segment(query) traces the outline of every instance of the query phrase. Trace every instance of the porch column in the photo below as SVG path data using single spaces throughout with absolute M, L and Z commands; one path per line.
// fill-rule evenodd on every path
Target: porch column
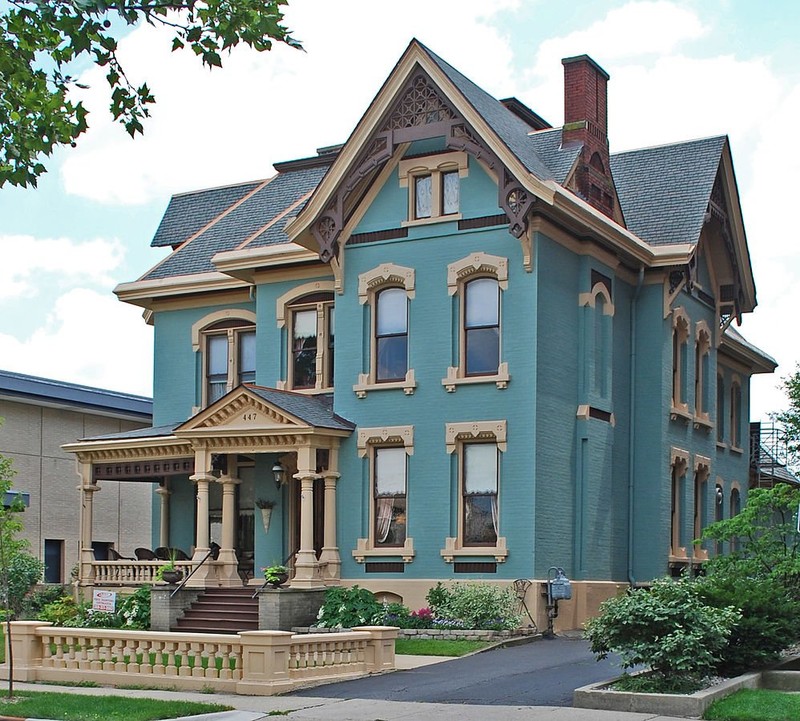
M 222 529 L 221 548 L 218 559 L 219 563 L 217 575 L 221 586 L 240 586 L 242 582 L 238 574 L 238 562 L 235 551 L 236 515 L 236 501 L 235 496 L 236 486 L 241 483 L 240 479 L 227 476 L 223 476 L 218 481 L 222 487 Z
M 79 568 L 79 585 L 90 585 L 94 579 L 94 572 L 93 563 L 95 559 L 92 544 L 93 514 L 93 494 L 101 489 L 92 482 L 92 463 L 80 461 L 78 465 L 78 471 L 80 478 L 80 484 L 78 489 L 81 493 Z
M 196 484 L 196 497 L 197 519 L 195 548 L 192 561 L 198 563 L 204 559 L 209 551 L 209 483 L 217 480 L 211 472 L 211 453 L 206 449 L 196 449 L 195 454 L 195 472 L 189 479 Z M 209 558 L 188 582 L 186 586 L 197 587 L 216 586 L 216 570 Z
M 322 567 L 322 575 L 325 580 L 338 580 L 340 577 L 341 561 L 336 538 L 336 492 L 337 482 L 340 476 L 338 472 L 338 448 L 331 448 L 329 452 L 329 459 L 328 468 L 323 471 L 325 502 L 324 530 L 323 545 L 320 560 Z
M 164 547 L 168 547 L 171 545 L 169 541 L 169 522 L 170 518 L 169 513 L 169 500 L 170 492 L 167 486 L 167 480 L 164 485 L 157 488 L 155 492 L 158 494 L 160 500 L 159 533 L 159 546 Z
M 320 585 L 319 570 L 313 543 L 313 489 L 314 481 L 317 477 L 316 469 L 316 447 L 299 447 L 297 451 L 297 462 L 298 472 L 293 476 L 301 484 L 300 517 L 300 547 L 296 555 L 294 564 L 295 574 L 291 584 L 294 587 L 311 587 Z

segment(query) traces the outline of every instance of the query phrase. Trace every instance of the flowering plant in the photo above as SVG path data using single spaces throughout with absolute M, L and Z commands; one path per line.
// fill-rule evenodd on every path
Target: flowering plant
M 289 569 L 285 565 L 279 564 L 275 564 L 264 568 L 263 567 L 264 578 L 267 583 L 274 583 L 285 582 L 287 575 L 288 577 Z

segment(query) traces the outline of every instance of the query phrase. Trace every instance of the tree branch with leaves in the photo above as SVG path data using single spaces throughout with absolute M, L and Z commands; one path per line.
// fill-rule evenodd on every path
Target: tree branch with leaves
M 209 68 L 222 67 L 222 54 L 242 43 L 258 51 L 269 51 L 275 42 L 301 49 L 284 24 L 282 8 L 288 0 L 93 0 L 7 0 L 6 9 L 0 11 L 0 185 L 34 186 L 46 169 L 43 161 L 60 145 L 74 145 L 77 138 L 88 129 L 87 111 L 82 102 L 71 98 L 71 89 L 84 87 L 70 72 L 86 59 L 106 70 L 106 79 L 111 91 L 110 112 L 132 137 L 144 131 L 144 122 L 155 99 L 146 83 L 136 86 L 130 82 L 117 54 L 119 30 L 142 23 L 173 29 L 172 51 L 188 48 Z

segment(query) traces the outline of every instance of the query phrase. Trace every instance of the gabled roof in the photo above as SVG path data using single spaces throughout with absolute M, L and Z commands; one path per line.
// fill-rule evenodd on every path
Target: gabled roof
M 721 349 L 744 363 L 755 373 L 773 373 L 778 365 L 777 361 L 756 346 L 746 340 L 742 334 L 731 325 L 727 325 L 723 336 Z
M 708 204 L 720 164 L 723 149 L 727 142 L 725 135 L 704 139 L 618 153 L 611 156 L 611 168 L 619 199 L 628 229 L 651 245 L 661 245 L 698 242 Z
M 352 431 L 356 426 L 333 412 L 333 395 L 309 395 L 288 391 L 284 391 L 250 384 L 246 384 L 247 388 L 254 392 L 260 398 L 315 427 Z

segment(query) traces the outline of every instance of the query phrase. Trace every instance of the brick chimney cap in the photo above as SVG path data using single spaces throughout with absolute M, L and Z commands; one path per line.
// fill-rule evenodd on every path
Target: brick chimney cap
M 564 66 L 575 63 L 584 62 L 588 63 L 608 81 L 610 78 L 609 74 L 597 63 L 589 56 L 583 53 L 582 55 L 565 58 L 561 61 Z

